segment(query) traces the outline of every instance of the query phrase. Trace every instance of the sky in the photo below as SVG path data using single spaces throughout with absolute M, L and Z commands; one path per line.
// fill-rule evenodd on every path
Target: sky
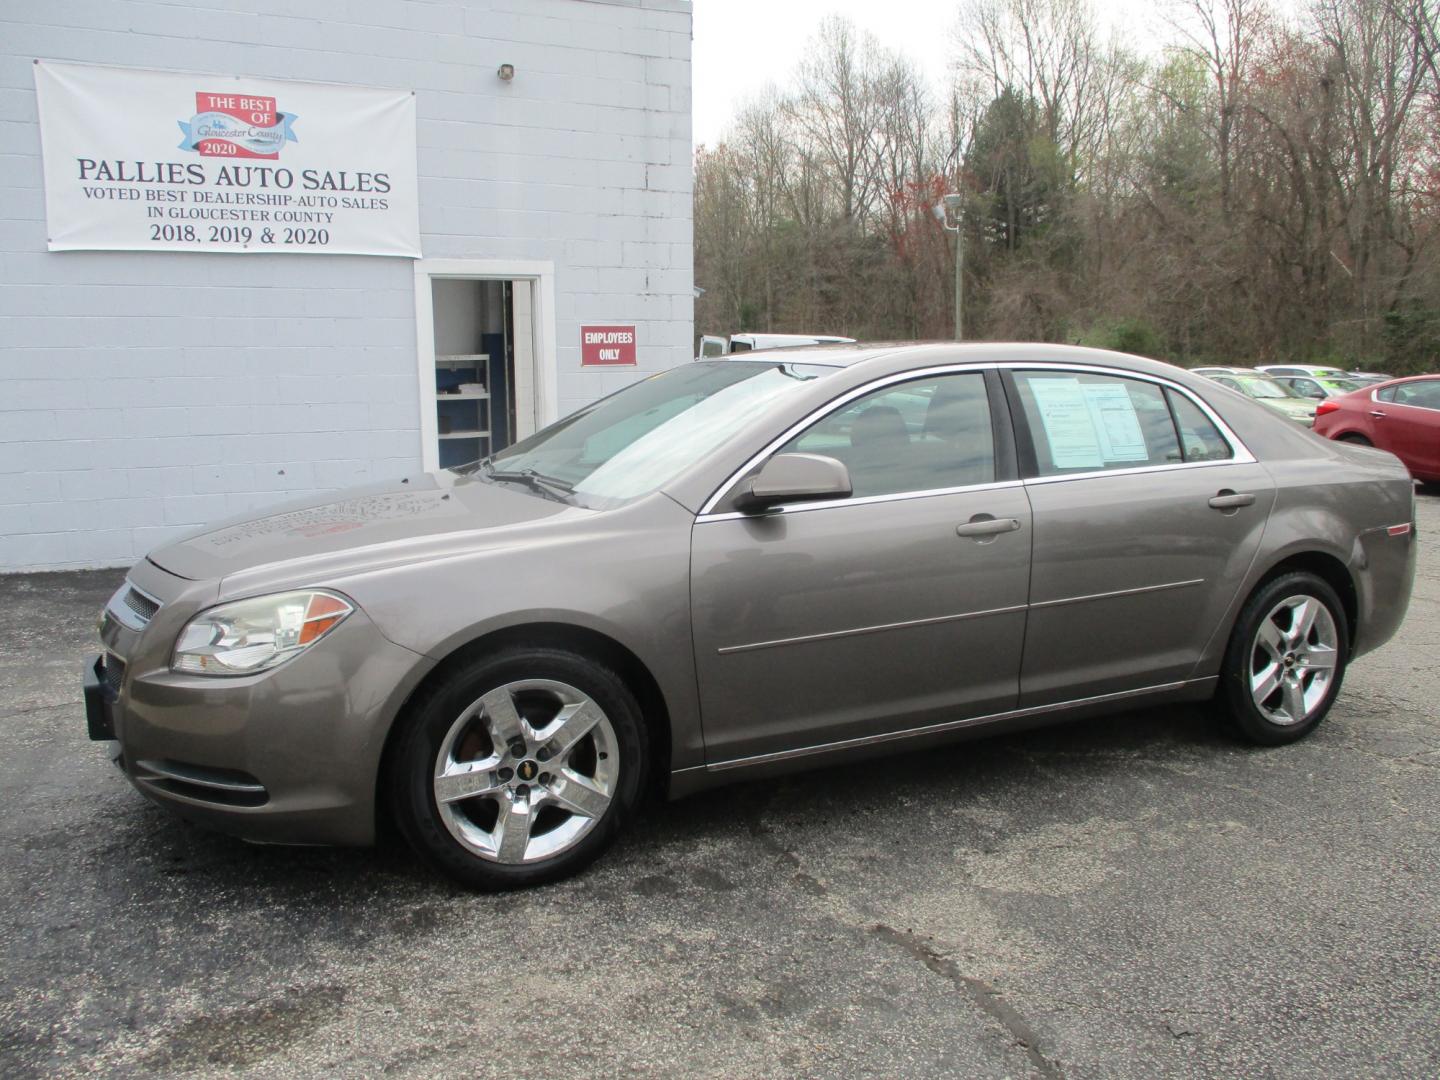
M 762 91 L 768 83 L 783 83 L 794 69 L 823 17 L 830 14 L 846 15 L 856 26 L 872 31 L 885 46 L 905 52 L 933 78 L 942 80 L 946 70 L 953 5 L 942 0 L 694 0 L 692 58 L 694 143 L 713 145 L 746 100 Z
M 937 90 L 946 84 L 959 0 L 693 0 L 693 141 L 713 146 L 746 100 L 761 92 L 768 83 L 783 84 L 792 73 L 823 17 L 831 13 L 846 16 L 857 26 L 874 34 L 881 44 L 905 54 L 921 67 Z M 1155 41 L 1165 32 L 1156 12 L 1163 0 L 1091 0 L 1098 19 L 1134 44 L 1138 41 Z

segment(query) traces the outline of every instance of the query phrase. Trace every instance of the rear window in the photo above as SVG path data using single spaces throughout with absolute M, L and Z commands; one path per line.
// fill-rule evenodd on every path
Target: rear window
M 1185 462 L 1228 460 L 1234 456 L 1233 450 L 1217 427 L 1202 410 L 1183 394 L 1167 389 L 1166 394 L 1180 435 L 1182 456 Z
M 1430 409 L 1440 409 L 1440 380 L 1403 384 L 1394 388 L 1394 396 L 1384 400 L 1392 400 L 1398 404 Z

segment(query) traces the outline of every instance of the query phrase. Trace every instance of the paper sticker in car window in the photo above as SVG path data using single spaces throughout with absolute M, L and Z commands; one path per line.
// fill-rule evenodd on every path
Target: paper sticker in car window
M 1103 466 L 1100 441 L 1097 436 L 1090 406 L 1078 380 L 1074 378 L 1034 378 L 1030 383 L 1049 445 L 1053 465 L 1058 469 L 1098 468 Z
M 1088 383 L 1081 386 L 1099 439 L 1101 454 L 1106 462 L 1129 461 L 1147 461 L 1149 456 L 1135 405 L 1125 385 L 1110 383 L 1100 384 Z

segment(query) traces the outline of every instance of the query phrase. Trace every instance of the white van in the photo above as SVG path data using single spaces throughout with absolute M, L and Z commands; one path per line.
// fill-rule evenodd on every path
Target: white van
M 856 339 L 840 336 L 824 335 L 751 333 L 732 334 L 728 339 L 717 335 L 705 335 L 701 337 L 698 355 L 698 359 L 708 359 L 741 352 L 827 344 L 845 344 L 854 343 Z

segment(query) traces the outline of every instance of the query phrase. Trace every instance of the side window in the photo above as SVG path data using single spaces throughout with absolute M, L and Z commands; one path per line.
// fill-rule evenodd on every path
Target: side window
M 1375 396 L 1377 400 L 1388 402 L 1392 402 L 1396 401 L 1398 387 L 1392 386 L 1378 391 Z
M 1180 463 L 1183 459 L 1174 421 L 1160 386 L 1130 378 L 1083 373 L 1017 371 L 1014 378 L 1035 446 L 1038 472 L 1043 476 Z
M 1421 383 L 1412 384 L 1413 393 L 1408 402 L 1409 404 L 1419 407 L 1434 410 L 1440 410 L 1440 382 L 1429 381 Z
M 995 458 L 989 406 L 983 374 L 963 373 L 897 384 L 868 394 L 823 418 L 782 447 L 777 453 L 802 452 L 832 456 L 847 465 L 856 497 L 942 489 L 994 482 Z
M 1185 395 L 1167 389 L 1165 393 L 1171 407 L 1180 436 L 1182 454 L 1184 462 L 1228 460 L 1234 456 L 1233 450 L 1212 421 Z

